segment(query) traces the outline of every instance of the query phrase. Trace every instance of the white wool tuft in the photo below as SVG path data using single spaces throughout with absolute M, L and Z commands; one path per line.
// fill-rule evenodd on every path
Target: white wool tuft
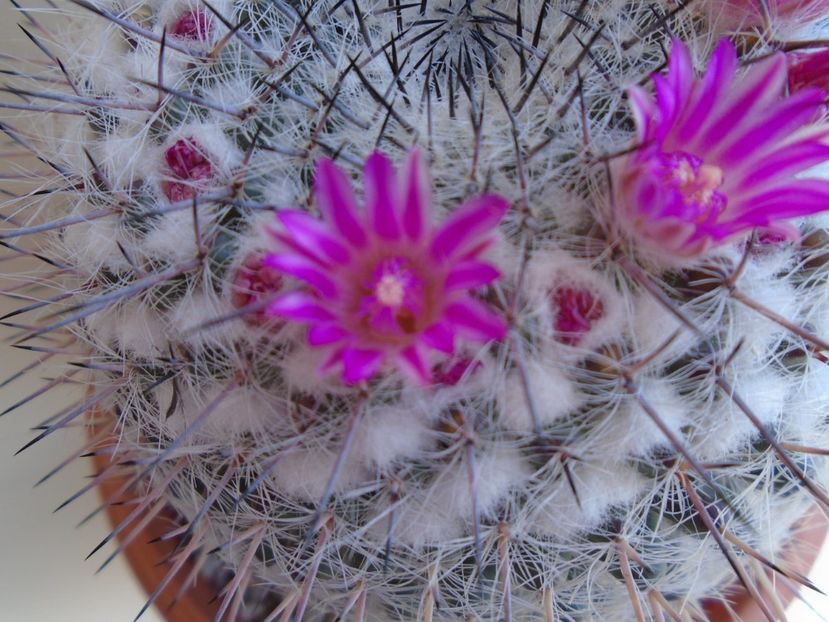
M 451 462 L 437 477 L 431 487 L 429 501 L 422 509 L 425 514 L 439 507 L 449 516 L 459 519 L 468 524 L 473 522 L 473 501 L 477 506 L 477 510 L 480 516 L 490 516 L 497 508 L 499 503 L 506 500 L 509 492 L 525 483 L 530 474 L 527 463 L 523 460 L 520 452 L 512 449 L 491 447 L 484 451 L 477 451 L 474 459 L 475 485 L 471 485 L 470 470 L 465 457 Z
M 83 227 L 69 227 L 61 240 L 66 253 L 75 262 L 89 271 L 98 270 L 105 268 L 114 272 L 127 271 L 131 270 L 128 260 L 119 249 L 117 243 L 123 237 L 120 224 L 116 221 L 108 219 L 97 219 L 87 224 Z
M 199 250 L 195 233 L 196 229 L 191 210 L 179 210 L 164 215 L 155 223 L 152 230 L 145 236 L 142 250 L 149 255 L 155 257 L 161 257 L 168 261 L 175 263 L 183 263 L 189 261 L 198 256 Z M 201 237 L 208 236 L 211 230 L 210 223 L 203 211 L 200 215 L 198 224 Z
M 553 486 L 547 486 L 538 492 L 541 498 L 537 501 L 525 524 L 518 526 L 523 530 L 563 542 L 574 539 L 577 535 L 595 528 L 604 520 L 608 508 L 615 505 L 631 505 L 648 485 L 647 480 L 627 463 L 607 463 L 599 464 L 571 462 L 570 467 L 578 500 L 574 495 L 563 473 Z
M 334 371 L 326 372 L 320 370 L 328 355 L 323 349 L 311 348 L 300 342 L 291 352 L 289 364 L 284 365 L 283 372 L 286 384 L 290 391 L 305 393 L 310 395 L 323 394 L 331 390 L 336 391 L 340 388 Z M 304 335 L 299 338 L 304 340 Z
M 644 292 L 634 297 L 629 316 L 630 332 L 637 351 L 649 354 L 658 354 L 654 359 L 654 366 L 664 365 L 670 360 L 686 353 L 698 340 L 692 331 L 688 330 L 677 316 L 665 307 L 649 293 Z M 670 343 L 666 343 L 673 334 L 677 334 Z
M 98 312 L 87 319 L 86 328 L 95 341 L 115 347 L 130 361 L 140 360 L 147 361 L 164 355 L 167 350 L 168 344 L 165 326 L 153 309 L 138 301 L 130 301 Z
M 408 493 L 400 504 L 396 511 L 396 519 L 394 535 L 396 541 L 417 550 L 430 546 L 437 546 L 441 543 L 460 537 L 464 534 L 463 523 L 457 516 L 450 516 L 446 508 L 433 505 L 421 490 L 416 493 Z M 386 524 L 376 526 L 374 530 L 376 538 L 385 538 L 388 529 Z M 425 507 L 429 508 L 428 512 L 423 511 Z
M 316 504 L 320 501 L 337 460 L 337 454 L 330 449 L 316 448 L 306 448 L 288 449 L 283 452 L 270 478 L 274 486 L 284 494 L 299 500 Z M 352 456 L 344 464 L 334 490 L 340 492 L 350 490 L 357 484 L 369 479 L 367 471 L 360 465 L 358 460 Z
M 140 131 L 141 125 L 129 124 L 127 128 L 120 126 L 97 145 L 94 154 L 97 163 L 103 171 L 107 178 L 107 182 L 114 188 L 120 190 L 138 183 L 145 179 L 152 178 L 155 173 L 155 163 L 162 159 L 162 153 L 158 147 L 146 133 Z
M 535 406 L 539 423 L 543 425 L 550 424 L 576 410 L 584 401 L 585 397 L 579 393 L 575 383 L 562 372 L 560 363 L 556 363 L 553 356 L 542 360 L 533 360 L 527 364 L 527 373 L 529 389 Z M 504 379 L 502 393 L 499 399 L 501 406 L 499 413 L 498 423 L 507 429 L 519 431 L 531 431 L 534 425 L 533 414 L 528 403 L 527 393 L 519 376 L 519 372 L 515 371 Z
M 733 318 L 731 322 L 735 338 L 745 340 L 738 357 L 745 356 L 754 359 L 767 356 L 769 350 L 787 331 L 778 323 L 735 301 L 733 305 Z M 740 289 L 750 299 L 777 314 L 798 324 L 802 305 L 791 284 L 783 280 L 771 280 L 767 278 L 740 279 Z
M 644 457 L 661 448 L 671 448 L 671 444 L 645 409 L 649 407 L 678 439 L 683 437 L 682 428 L 690 423 L 694 405 L 681 397 L 669 381 L 659 378 L 645 378 L 638 383 L 638 398 L 631 396 L 627 397 L 617 410 L 608 414 L 606 418 L 592 434 L 596 442 L 590 446 L 591 454 L 603 459 L 623 461 L 626 455 Z
M 422 455 L 425 449 L 433 447 L 435 443 L 435 434 L 427 418 L 415 409 L 381 407 L 367 411 L 354 443 L 353 455 L 360 460 L 369 468 L 374 468 L 382 473 L 393 467 L 394 463 Z
M 180 387 L 175 398 L 169 385 L 161 385 L 155 392 L 161 413 L 165 413 L 174 405 L 174 410 L 164 421 L 163 430 L 174 437 L 183 432 L 186 426 L 193 424 L 200 415 L 209 409 L 210 413 L 205 422 L 193 439 L 194 444 L 203 443 L 210 445 L 220 439 L 224 441 L 247 434 L 261 435 L 270 430 L 285 429 L 289 424 L 288 416 L 286 407 L 268 396 L 244 387 L 235 388 L 222 397 L 225 388 L 221 386 L 213 386 L 205 390 L 193 387 Z
M 216 344 L 229 345 L 245 331 L 243 323 L 239 320 L 223 322 L 217 325 L 209 325 L 213 321 L 231 314 L 236 310 L 215 294 L 200 288 L 194 290 L 175 304 L 173 308 L 165 315 L 171 334 L 188 335 L 188 340 L 195 344 Z
M 708 411 L 702 411 L 706 416 L 700 418 L 694 443 L 703 459 L 712 461 L 722 459 L 740 450 L 753 439 L 760 437 L 760 433 L 736 402 L 721 391 L 718 398 Z M 776 423 L 783 414 L 789 403 L 788 399 L 791 388 L 786 379 L 769 370 L 753 368 L 740 371 L 739 377 L 730 377 L 729 382 L 736 390 L 736 394 L 748 408 L 768 429 L 773 430 Z

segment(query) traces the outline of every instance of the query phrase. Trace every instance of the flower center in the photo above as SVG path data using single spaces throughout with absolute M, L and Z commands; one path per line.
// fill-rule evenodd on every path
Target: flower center
M 416 332 L 418 321 L 424 309 L 424 290 L 423 283 L 416 273 L 410 259 L 399 257 L 384 258 L 377 264 L 370 276 L 363 284 L 363 292 L 359 305 L 358 315 L 371 331 L 386 336 L 398 336 Z
M 669 208 L 671 216 L 677 216 L 687 221 L 699 224 L 715 219 L 726 207 L 727 197 L 719 191 L 723 183 L 723 172 L 718 166 L 706 164 L 698 157 L 682 152 L 663 154 L 660 159 L 661 175 L 664 183 L 675 192 L 677 201 Z
M 384 274 L 380 279 L 375 288 L 375 295 L 377 300 L 381 305 L 389 307 L 398 307 L 404 302 L 406 291 L 403 280 L 398 275 L 392 274 Z

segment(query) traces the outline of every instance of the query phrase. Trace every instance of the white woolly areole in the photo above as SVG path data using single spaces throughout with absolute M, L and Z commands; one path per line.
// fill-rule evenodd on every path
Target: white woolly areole
M 475 456 L 471 470 L 466 457 L 458 459 L 449 464 L 430 486 L 427 505 L 423 506 L 424 520 L 430 511 L 439 507 L 449 516 L 460 520 L 469 525 L 474 521 L 473 506 L 473 498 L 478 512 L 482 516 L 490 515 L 497 507 L 498 503 L 506 499 L 510 490 L 524 483 L 530 474 L 527 464 L 523 461 L 520 453 L 512 449 L 491 447 Z M 474 486 L 470 486 L 470 475 L 474 471 Z
M 174 395 L 171 385 L 161 385 L 154 391 L 161 413 L 171 412 L 164 420 L 162 429 L 165 433 L 175 437 L 183 433 L 187 426 L 192 425 L 201 414 L 208 412 L 207 418 L 192 440 L 194 444 L 204 443 L 210 446 L 220 438 L 231 439 L 245 434 L 264 435 L 270 430 L 285 428 L 288 414 L 285 408 L 271 398 L 247 387 L 238 387 L 228 391 L 221 387 L 211 387 L 205 390 L 197 387 L 180 387 Z
M 536 416 L 542 425 L 549 424 L 572 412 L 584 402 L 584 396 L 580 395 L 574 382 L 567 377 L 552 356 L 543 360 L 532 360 L 527 365 L 527 383 L 532 396 Z M 513 372 L 503 381 L 503 392 L 500 398 L 499 425 L 511 430 L 526 432 L 532 431 L 535 423 L 531 406 L 527 398 L 527 390 L 518 372 Z
M 701 411 L 706 417 L 699 417 L 694 445 L 703 459 L 713 461 L 724 459 L 743 449 L 751 440 L 759 437 L 760 433 L 756 427 L 735 400 L 721 391 L 719 398 L 711 404 L 710 409 Z M 742 371 L 738 377 L 730 378 L 732 386 L 736 388 L 735 394 L 742 404 L 768 429 L 772 430 L 787 406 L 790 387 L 786 379 L 771 371 L 755 368 Z
M 68 228 L 61 241 L 67 256 L 91 272 L 100 270 L 104 268 L 113 272 L 126 271 L 131 269 L 130 263 L 118 247 L 118 242 L 123 238 L 121 226 L 118 222 L 106 219 L 99 219 L 88 223 L 85 227 Z
M 645 409 L 650 409 L 677 438 L 682 438 L 682 427 L 690 423 L 693 405 L 681 397 L 669 381 L 661 378 L 646 378 L 639 383 L 636 396 L 628 396 L 617 409 L 608 413 L 605 419 L 592 433 L 593 442 L 589 446 L 590 454 L 602 459 L 624 460 L 625 456 L 647 456 L 660 448 L 671 448 L 670 442 Z
M 232 313 L 234 309 L 216 294 L 204 288 L 198 288 L 193 290 L 191 294 L 181 299 L 165 316 L 172 334 L 188 334 L 192 343 L 203 345 L 207 344 L 228 345 L 234 342 L 245 329 L 239 322 L 223 322 L 217 325 L 212 322 Z
M 129 360 L 150 360 L 165 354 L 168 344 L 165 326 L 153 309 L 137 301 L 129 301 L 100 311 L 87 319 L 85 326 L 93 341 L 100 347 L 111 346 L 117 348 L 119 352 Z
M 756 311 L 734 302 L 733 317 L 729 328 L 735 340 L 743 340 L 742 352 L 738 356 L 744 355 L 754 358 L 767 356 L 770 348 L 788 332 L 776 322 L 763 316 Z M 757 280 L 741 279 L 740 288 L 749 297 L 760 305 L 781 316 L 798 322 L 802 303 L 796 295 L 793 287 L 787 281 L 758 278 Z
M 312 503 L 317 502 L 323 494 L 338 456 L 334 451 L 320 447 L 304 448 L 300 447 L 285 450 L 274 469 L 270 478 L 278 490 L 292 498 Z M 349 490 L 357 484 L 369 479 L 368 472 L 356 457 L 351 457 L 343 466 L 334 488 L 335 493 Z
M 555 484 L 539 492 L 542 496 L 530 513 L 525 524 L 519 525 L 522 529 L 563 542 L 574 539 L 577 535 L 595 528 L 605 519 L 606 513 L 611 506 L 633 504 L 648 482 L 633 468 L 626 463 L 574 463 L 570 464 L 571 475 L 578 498 L 574 495 L 567 479 L 563 474 Z
M 353 455 L 364 463 L 366 467 L 376 469 L 381 472 L 389 470 L 395 463 L 422 455 L 424 450 L 435 445 L 435 434 L 428 420 L 416 409 L 381 407 L 367 411 L 354 443 Z

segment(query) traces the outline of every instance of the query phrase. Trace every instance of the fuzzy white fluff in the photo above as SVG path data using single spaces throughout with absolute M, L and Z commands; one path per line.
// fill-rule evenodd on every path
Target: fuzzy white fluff
M 554 356 L 545 359 L 532 361 L 527 367 L 528 385 L 534 397 L 535 414 L 542 425 L 547 425 L 572 412 L 584 402 L 584 396 L 580 395 L 574 382 L 566 376 L 560 363 L 556 364 Z M 514 372 L 503 380 L 503 395 L 500 399 L 500 406 L 498 423 L 510 431 L 531 432 L 534 424 L 533 414 L 527 401 L 526 392 L 518 372 Z

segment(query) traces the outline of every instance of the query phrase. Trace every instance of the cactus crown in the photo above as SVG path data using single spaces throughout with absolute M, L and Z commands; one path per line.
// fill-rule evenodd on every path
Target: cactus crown
M 754 4 L 618 0 L 301 0 L 70 0 L 55 27 L 36 12 L 22 9 L 41 57 L 17 62 L 21 115 L 0 125 L 8 139 L 41 158 L 34 189 L 5 199 L 0 237 L 7 248 L 44 259 L 46 270 L 11 293 L 33 299 L 7 320 L 26 342 L 55 357 L 54 335 L 67 331 L 85 354 L 92 392 L 50 420 L 30 444 L 76 422 L 92 407 L 114 411 L 119 442 L 106 475 L 131 477 L 147 507 L 162 499 L 177 513 L 178 554 L 231 575 L 220 596 L 219 619 L 286 620 L 319 619 L 416 620 L 624 620 L 698 615 L 703 597 L 721 597 L 735 575 L 762 604 L 756 578 L 765 565 L 798 580 L 772 559 L 795 521 L 814 499 L 827 507 L 824 448 L 829 440 L 826 352 L 829 317 L 825 210 L 829 188 L 810 168 L 829 160 L 824 92 L 801 70 L 787 88 L 787 48 L 806 50 L 817 3 L 771 3 L 761 16 Z M 83 452 L 107 453 L 96 437 Z M 72 367 L 55 384 L 80 378 Z

